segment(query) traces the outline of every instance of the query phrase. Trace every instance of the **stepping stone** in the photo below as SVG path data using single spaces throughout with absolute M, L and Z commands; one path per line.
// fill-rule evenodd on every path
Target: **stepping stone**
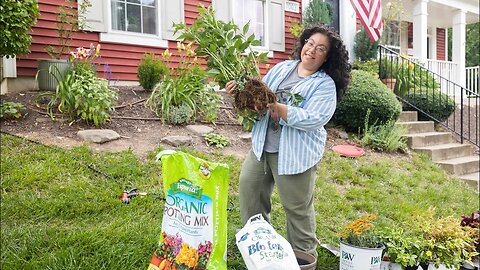
M 188 145 L 192 144 L 193 140 L 192 137 L 188 136 L 166 136 L 168 137 L 164 137 L 161 141 L 168 144 L 176 147 L 181 146 Z
M 206 134 L 211 133 L 215 130 L 214 129 L 208 126 L 204 125 L 188 125 L 186 126 L 187 130 L 188 130 L 194 133 L 194 134 L 202 136 Z
M 83 141 L 86 141 L 96 143 L 103 143 L 119 139 L 121 136 L 116 132 L 112 130 L 108 129 L 88 129 L 90 130 L 86 130 L 78 131 L 77 134 Z

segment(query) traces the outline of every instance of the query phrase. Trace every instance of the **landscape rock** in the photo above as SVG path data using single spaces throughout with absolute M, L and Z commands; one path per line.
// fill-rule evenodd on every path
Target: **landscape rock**
M 116 132 L 112 130 L 108 129 L 90 129 L 88 130 L 82 130 L 77 132 L 77 136 L 79 136 L 82 140 L 95 143 L 103 143 L 119 139 L 121 136 Z
M 248 142 L 250 142 L 252 137 L 251 133 L 241 133 L 243 134 L 239 134 L 238 137 L 242 140 Z
M 188 145 L 192 144 L 193 140 L 192 137 L 188 136 L 166 136 L 168 137 L 164 137 L 161 141 L 168 144 L 176 147 L 181 146 Z
M 186 126 L 187 130 L 188 130 L 194 133 L 194 134 L 202 136 L 206 134 L 211 133 L 215 130 L 214 129 L 208 126 L 204 125 L 188 125 Z

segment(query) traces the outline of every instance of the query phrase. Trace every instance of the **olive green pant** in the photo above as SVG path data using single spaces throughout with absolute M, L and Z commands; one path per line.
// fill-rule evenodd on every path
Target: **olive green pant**
M 287 236 L 287 240 L 292 246 L 292 248 L 304 251 L 317 257 L 316 247 L 317 243 L 315 232 L 316 230 L 316 223 L 314 207 L 314 194 L 316 166 L 300 174 L 290 175 L 278 175 L 278 153 L 273 154 L 264 152 L 259 162 L 251 150 L 245 160 L 240 174 L 239 185 L 240 211 L 243 224 L 247 222 L 250 217 L 256 214 L 261 213 L 266 220 L 269 221 L 269 215 L 272 209 L 271 196 L 276 183 L 279 196 L 286 215 Z

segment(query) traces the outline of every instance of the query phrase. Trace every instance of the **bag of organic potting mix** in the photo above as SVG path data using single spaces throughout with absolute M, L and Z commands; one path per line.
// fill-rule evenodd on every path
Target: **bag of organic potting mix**
M 227 269 L 226 260 L 227 218 L 228 177 L 229 173 L 227 165 L 219 163 L 212 163 L 182 152 L 175 152 L 161 155 L 162 173 L 165 202 L 162 224 L 162 229 L 157 250 L 148 269 L 191 269 L 200 270 L 204 269 L 219 270 Z
M 260 213 L 251 217 L 243 228 L 236 233 L 236 240 L 237 246 L 249 270 L 300 270 L 295 254 L 289 242 L 279 234 L 275 230 L 263 217 Z

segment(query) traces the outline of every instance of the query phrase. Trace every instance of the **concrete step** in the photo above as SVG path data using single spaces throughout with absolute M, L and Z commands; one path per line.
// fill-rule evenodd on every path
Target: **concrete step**
M 399 119 L 396 121 L 401 122 L 413 122 L 418 120 L 417 113 L 417 111 L 402 111 L 400 114 Z
M 452 174 L 457 175 L 463 175 L 478 172 L 480 167 L 480 156 L 476 155 L 467 156 L 456 158 L 445 160 L 435 162 L 440 165 L 443 169 Z
M 477 173 L 466 174 L 468 175 L 462 175 L 458 176 L 459 178 L 474 188 L 477 193 L 480 191 L 480 185 L 479 187 L 480 177 L 480 172 L 475 172 Z
M 429 156 L 430 156 L 433 162 L 438 162 L 436 161 L 451 159 L 465 156 L 469 156 L 473 154 L 473 150 L 471 145 L 465 144 L 454 143 L 445 144 L 435 145 L 421 147 L 411 148 L 416 152 L 427 154 Z
M 417 133 L 421 133 L 434 132 L 434 122 L 432 121 L 413 121 L 409 122 L 396 122 L 395 125 L 402 126 L 406 127 L 408 131 L 408 134 Z
M 454 142 L 453 138 L 450 132 L 428 132 L 426 133 L 420 133 L 408 134 L 404 136 L 407 138 L 407 145 L 411 148 L 418 147 L 422 147 L 432 145 L 442 144 L 446 144 Z

